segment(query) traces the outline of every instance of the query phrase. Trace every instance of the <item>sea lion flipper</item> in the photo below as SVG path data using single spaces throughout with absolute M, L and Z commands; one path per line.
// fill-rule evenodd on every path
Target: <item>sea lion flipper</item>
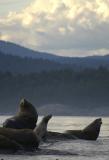
M 4 121 L 6 122 L 3 122 L 3 128 L 15 128 L 16 124 L 16 122 L 14 118 L 14 117 L 10 118 L 9 118 Z M 17 127 L 16 126 L 16 128 L 17 128 Z

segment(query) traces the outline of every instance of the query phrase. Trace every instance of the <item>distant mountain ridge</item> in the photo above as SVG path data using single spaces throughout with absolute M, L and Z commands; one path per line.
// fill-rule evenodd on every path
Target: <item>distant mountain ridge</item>
M 68 65 L 61 64 L 57 62 L 48 60 L 46 59 L 40 59 L 42 58 L 35 59 L 29 58 L 25 58 L 18 56 L 9 55 L 5 54 L 0 51 L 0 71 L 3 72 L 10 72 L 14 74 L 25 74 L 36 73 L 44 71 L 48 71 L 59 70 L 66 68 L 67 68 Z
M 108 68 L 109 68 L 109 55 L 101 56 L 96 56 L 78 57 L 66 57 L 55 55 L 49 53 L 36 51 L 31 50 L 16 44 L 10 42 L 0 41 L 0 71 L 9 71 L 13 73 L 28 73 L 46 71 L 57 70 L 68 69 L 72 69 L 78 71 L 82 70 L 86 68 L 94 68 L 92 69 L 98 68 L 101 66 Z
M 108 58 L 109 61 L 109 54 L 103 56 L 99 55 L 90 56 L 82 57 L 77 57 L 61 56 L 51 53 L 36 51 L 22 46 L 11 42 L 0 40 L 0 49 L 4 54 L 8 54 L 22 57 L 37 58 L 35 59 L 40 58 L 52 60 L 54 60 L 62 62 L 72 62 L 87 60 L 106 60 Z
M 49 59 L 49 60 L 52 59 L 50 60 L 60 57 L 49 53 L 43 52 L 35 51 L 31 49 L 29 49 L 25 47 L 19 45 L 11 42 L 5 41 L 0 40 L 0 50 L 5 54 L 17 56 L 23 57 L 24 59 L 24 57 L 33 58 L 40 59 L 38 58 Z

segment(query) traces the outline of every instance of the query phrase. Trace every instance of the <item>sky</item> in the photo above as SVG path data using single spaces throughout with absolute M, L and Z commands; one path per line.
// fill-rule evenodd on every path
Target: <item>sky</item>
M 10 41 L 21 45 L 35 50 L 48 52 L 64 56 L 81 56 L 98 55 L 102 55 L 109 54 L 109 0 L 0 0 L 0 40 Z

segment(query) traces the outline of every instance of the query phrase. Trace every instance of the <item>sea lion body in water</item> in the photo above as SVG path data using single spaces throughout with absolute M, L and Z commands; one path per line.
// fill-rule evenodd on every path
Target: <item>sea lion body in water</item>
M 80 138 L 78 139 L 91 140 L 96 140 L 98 138 L 102 122 L 102 120 L 103 119 L 99 118 L 95 120 L 90 124 L 82 130 L 68 130 L 63 133 L 53 132 L 49 131 L 51 132 L 47 132 L 47 139 L 54 139 L 59 140 L 72 139 L 76 139 Z
M 47 131 L 47 125 L 49 120 L 51 119 L 52 115 L 47 115 L 49 116 L 45 116 L 39 124 L 34 130 L 30 129 L 18 129 L 4 128 L 0 128 L 0 149 L 17 149 L 15 150 L 23 148 L 24 149 L 37 149 L 42 138 L 46 133 Z
M 97 139 L 99 135 L 102 122 L 102 120 L 103 119 L 99 118 L 95 120 L 90 124 L 82 130 L 67 130 L 66 133 L 76 136 L 78 138 L 88 140 L 96 140 Z
M 20 103 L 20 108 L 18 113 L 14 116 L 8 119 L 3 123 L 3 127 L 6 128 L 22 129 L 26 129 L 24 128 L 30 129 L 34 129 L 36 125 L 38 117 L 38 116 L 37 112 L 35 108 L 31 103 L 24 99 L 22 99 Z

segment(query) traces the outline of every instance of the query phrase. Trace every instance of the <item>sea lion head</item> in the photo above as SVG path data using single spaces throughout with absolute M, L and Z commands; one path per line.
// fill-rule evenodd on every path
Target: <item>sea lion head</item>
M 34 129 L 36 125 L 38 117 L 38 114 L 34 106 L 29 102 L 25 99 L 23 99 L 20 101 L 20 105 L 19 110 L 16 114 L 16 115 L 12 117 L 7 119 L 3 124 L 3 127 L 8 128 L 23 129 L 25 128 L 30 129 Z
M 19 113 L 17 114 L 23 114 L 21 113 L 27 114 L 31 114 L 33 116 L 38 117 L 38 115 L 35 108 L 30 102 L 23 98 L 22 100 L 21 98 L 20 104 Z
M 101 126 L 102 122 L 102 118 L 99 118 L 97 119 L 92 123 L 97 124 Z
M 47 124 L 50 119 L 52 118 L 52 114 L 50 114 L 48 115 L 44 117 L 43 116 L 42 122 L 46 124 Z
M 52 118 L 52 117 L 51 113 L 50 115 L 44 116 L 39 124 L 35 127 L 34 131 L 37 136 L 38 136 L 40 140 L 46 136 L 47 130 L 48 121 Z
M 103 119 L 99 118 L 93 121 L 93 122 L 83 129 L 84 136 L 85 135 L 87 136 L 90 137 L 91 140 L 96 140 L 98 138 L 101 126 L 102 122 L 102 120 Z

